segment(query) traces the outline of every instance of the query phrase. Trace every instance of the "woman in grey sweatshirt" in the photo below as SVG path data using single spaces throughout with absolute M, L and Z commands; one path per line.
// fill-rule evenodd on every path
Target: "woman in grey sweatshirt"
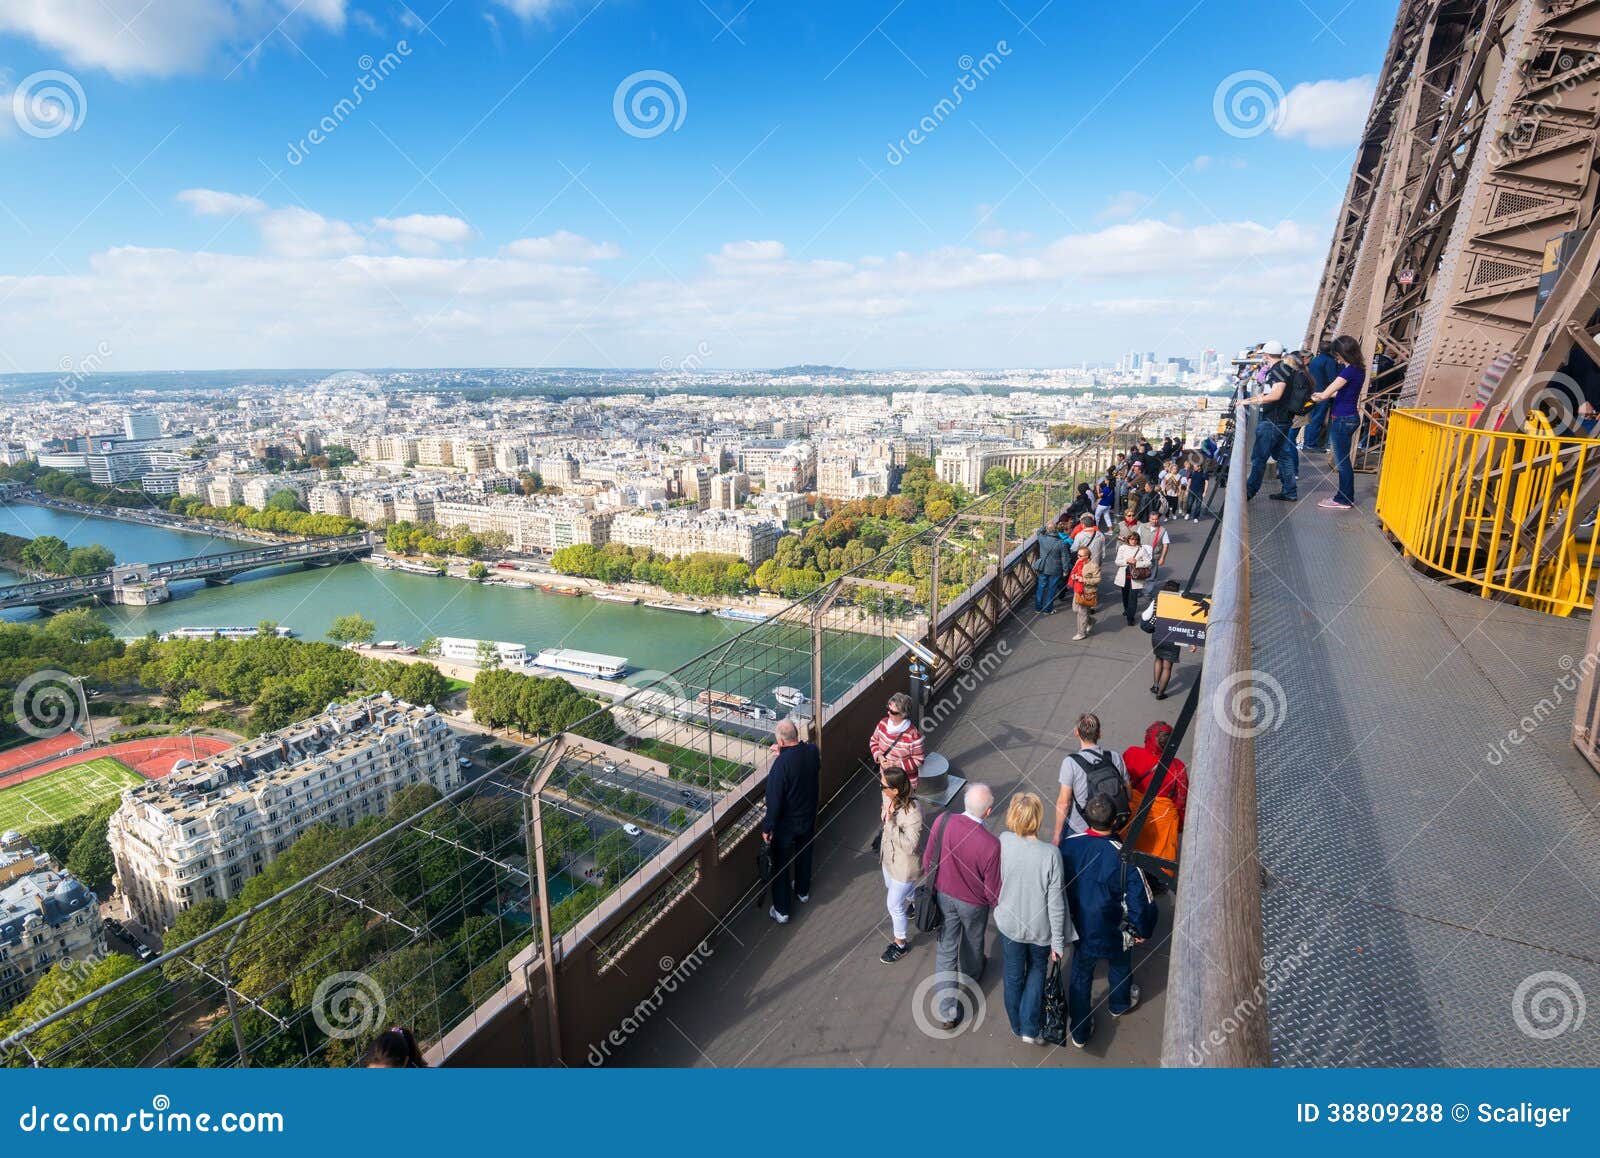
M 1063 868 L 1059 849 L 1036 838 L 1043 816 L 1043 802 L 1035 793 L 1021 792 L 1013 796 L 1006 817 L 1007 831 L 1001 834 L 1001 886 L 994 914 L 1002 949 L 1004 968 L 1004 1001 L 1011 1028 L 1020 1039 L 1031 1044 L 1044 1044 L 1041 1036 L 1045 977 L 1048 964 L 1065 956 L 1067 944 L 1077 938 L 1065 905 Z

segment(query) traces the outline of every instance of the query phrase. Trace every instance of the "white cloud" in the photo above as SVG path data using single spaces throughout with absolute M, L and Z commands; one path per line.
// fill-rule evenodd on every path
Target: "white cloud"
M 303 208 L 292 206 L 271 210 L 259 218 L 262 241 L 265 251 L 275 256 L 299 259 L 321 259 L 345 256 L 362 252 L 366 249 L 366 242 L 353 227 L 345 222 L 327 218 Z
M 1132 190 L 1123 190 L 1111 196 L 1106 205 L 1096 216 L 1095 221 L 1102 222 L 1125 220 L 1134 216 L 1152 200 L 1148 195 Z
M 787 252 L 784 243 L 774 240 L 743 240 L 724 244 L 718 252 L 708 256 L 708 262 L 715 268 L 736 268 L 742 266 L 766 264 L 783 261 Z
M 347 0 L 155 0 L 5 0 L 0 5 L 0 33 L 16 33 L 61 53 L 74 66 L 103 69 L 117 76 L 162 75 L 199 71 L 226 55 L 231 68 L 280 30 L 293 34 L 309 24 L 336 31 L 344 27 Z
M 1299 84 L 1289 91 L 1280 107 L 1273 129 L 1274 135 L 1289 139 L 1299 139 L 1311 146 L 1321 148 L 1348 146 L 1360 139 L 1374 94 L 1375 80 L 1371 75 L 1344 80 L 1326 80 Z
M 581 262 L 616 259 L 621 256 L 621 248 L 612 242 L 599 243 L 563 229 L 547 236 L 519 239 L 508 244 L 504 250 L 505 255 L 519 260 L 541 262 Z
M 979 230 L 974 236 L 980 244 L 993 248 L 1008 249 L 1026 244 L 1034 238 L 1031 233 L 1024 231 L 1010 231 L 1003 228 L 990 228 Z
M 494 0 L 494 2 L 525 20 L 545 17 L 562 5 L 563 0 Z
M 182 190 L 177 196 L 178 201 L 190 207 L 197 215 L 206 216 L 226 215 L 230 216 L 260 213 L 267 208 L 264 202 L 252 196 L 201 188 Z
M 1123 223 L 1002 252 L 960 246 L 838 259 L 797 259 L 778 240 L 729 242 L 692 271 L 605 274 L 594 266 L 617 250 L 566 231 L 512 242 L 492 256 L 437 256 L 373 252 L 357 226 L 293 206 L 264 208 L 249 215 L 261 234 L 261 252 L 253 255 L 122 247 L 97 253 L 80 273 L 0 277 L 0 297 L 10 310 L 6 353 L 17 366 L 51 368 L 66 354 L 108 341 L 125 368 L 320 365 L 593 365 L 597 351 L 619 366 L 649 366 L 716 333 L 719 364 L 776 365 L 810 358 L 859 365 L 1052 365 L 1133 346 L 1180 350 L 1293 333 L 1302 326 L 1327 240 L 1327 224 L 1228 222 L 1186 227 L 1152 219 Z M 424 219 L 409 232 L 441 246 L 465 234 L 454 218 Z M 188 202 L 222 206 L 238 195 L 189 190 Z M 397 238 L 396 220 L 379 219 L 375 236 Z
M 447 215 L 412 214 L 398 218 L 377 218 L 374 223 L 375 228 L 391 235 L 397 247 L 409 253 L 424 255 L 438 254 L 444 245 L 460 245 L 470 240 L 476 235 L 471 226 L 462 219 Z

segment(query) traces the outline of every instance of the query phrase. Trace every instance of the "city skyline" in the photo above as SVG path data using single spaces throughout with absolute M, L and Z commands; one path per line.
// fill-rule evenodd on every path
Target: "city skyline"
M 761 368 L 797 364 L 960 369 L 1113 362 L 1126 349 L 1227 349 L 1270 335 L 1292 343 L 1305 320 L 1392 4 L 1282 12 L 1267 27 L 1252 4 L 1017 14 L 1000 3 L 936 15 L 885 2 L 882 12 L 699 5 L 648 15 L 634 6 L 515 2 L 408 8 L 329 0 L 303 5 L 197 0 L 179 7 L 95 2 L 0 12 L 0 38 L 9 62 L 0 173 L 1 298 L 15 322 L 0 345 L 0 373 L 56 371 L 94 359 L 100 371 L 324 366 L 529 366 Z M 1070 47 L 1083 34 L 1128 51 L 1086 56 Z

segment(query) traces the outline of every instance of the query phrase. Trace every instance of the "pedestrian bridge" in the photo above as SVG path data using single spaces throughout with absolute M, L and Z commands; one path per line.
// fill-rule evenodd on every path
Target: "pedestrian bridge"
M 132 598 L 130 593 L 164 589 L 169 582 L 184 580 L 225 581 L 250 570 L 287 564 L 322 565 L 345 562 L 371 553 L 377 540 L 371 532 L 350 535 L 326 537 L 154 563 L 125 563 L 93 574 L 30 582 L 0 589 L 0 611 L 31 606 L 49 607 L 96 597 L 106 602 L 155 602 L 161 599 Z

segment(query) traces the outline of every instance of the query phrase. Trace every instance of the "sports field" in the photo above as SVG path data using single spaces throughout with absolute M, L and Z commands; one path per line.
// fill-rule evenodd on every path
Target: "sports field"
M 15 829 L 24 832 L 40 824 L 65 819 L 117 796 L 123 788 L 146 783 L 145 779 L 114 758 L 97 757 L 0 790 L 0 831 Z

